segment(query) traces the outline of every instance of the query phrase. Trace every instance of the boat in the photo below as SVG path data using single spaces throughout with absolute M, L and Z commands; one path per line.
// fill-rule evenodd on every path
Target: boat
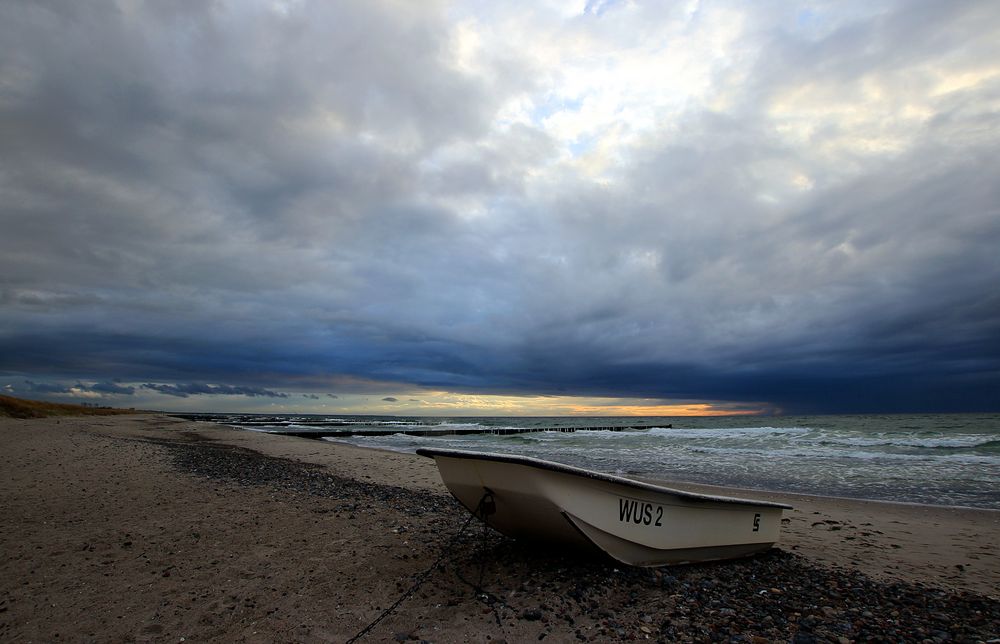
M 792 508 L 785 504 L 694 493 L 530 457 L 447 449 L 419 448 L 417 454 L 434 459 L 446 487 L 461 504 L 495 530 L 514 538 L 558 543 L 599 550 L 618 561 L 631 566 L 651 567 L 743 557 L 768 549 L 778 541 L 783 510 Z

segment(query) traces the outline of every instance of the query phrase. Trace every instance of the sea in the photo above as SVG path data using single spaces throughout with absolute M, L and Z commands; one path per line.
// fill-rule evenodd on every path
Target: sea
M 363 431 L 374 435 L 323 438 L 358 446 L 410 453 L 423 446 L 529 456 L 620 475 L 802 494 L 1000 510 L 1000 414 L 854 415 L 755 417 L 441 417 L 282 415 L 239 415 L 213 414 L 196 417 L 252 431 L 289 432 Z M 407 435 L 402 431 L 418 431 L 422 435 Z

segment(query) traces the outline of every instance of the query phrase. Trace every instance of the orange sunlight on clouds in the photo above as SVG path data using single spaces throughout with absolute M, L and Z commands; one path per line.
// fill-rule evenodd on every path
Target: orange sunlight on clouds
M 707 403 L 691 404 L 632 405 L 579 405 L 571 406 L 567 413 L 571 415 L 606 416 L 698 416 L 759 415 L 764 411 L 760 409 L 739 409 L 719 408 Z

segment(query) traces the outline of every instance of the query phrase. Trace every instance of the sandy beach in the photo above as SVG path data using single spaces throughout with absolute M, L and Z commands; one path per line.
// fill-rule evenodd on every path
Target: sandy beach
M 626 569 L 609 561 L 544 550 L 489 533 L 475 523 L 459 533 L 468 516 L 448 495 L 431 461 L 412 455 L 361 449 L 327 442 L 239 431 L 154 414 L 103 418 L 0 419 L 0 464 L 3 562 L 0 571 L 0 638 L 4 641 L 139 641 L 344 642 L 358 633 L 429 569 L 426 583 L 360 641 L 666 641 L 987 641 L 1000 636 L 1000 548 L 1000 512 L 725 490 L 710 490 L 790 503 L 779 548 L 751 559 L 657 570 Z

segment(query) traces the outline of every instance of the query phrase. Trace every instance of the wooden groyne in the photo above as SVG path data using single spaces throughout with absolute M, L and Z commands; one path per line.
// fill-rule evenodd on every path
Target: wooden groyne
M 537 428 L 491 428 L 487 427 L 467 428 L 407 429 L 385 428 L 380 430 L 366 429 L 345 429 L 289 430 L 283 429 L 267 430 L 268 433 L 315 439 L 328 438 L 343 438 L 357 436 L 385 436 L 393 434 L 399 434 L 412 436 L 435 437 L 473 435 L 509 435 L 530 433 L 549 432 L 571 433 L 581 431 L 624 431 L 649 429 L 655 426 L 593 426 L 591 427 L 559 427 Z M 656 425 L 662 427 L 671 428 L 671 425 Z
M 508 435 L 545 432 L 570 433 L 588 431 L 610 431 L 615 432 L 651 429 L 655 427 L 672 428 L 671 424 L 621 426 L 622 425 L 565 427 L 557 426 L 517 427 L 457 426 L 453 428 L 435 423 L 421 426 L 417 423 L 397 425 L 383 421 L 342 421 L 327 419 L 315 419 L 217 414 L 179 413 L 172 415 L 190 420 L 216 423 L 275 434 L 313 439 L 332 438 L 344 438 L 358 436 L 386 436 L 394 434 L 429 437 L 476 435 Z

